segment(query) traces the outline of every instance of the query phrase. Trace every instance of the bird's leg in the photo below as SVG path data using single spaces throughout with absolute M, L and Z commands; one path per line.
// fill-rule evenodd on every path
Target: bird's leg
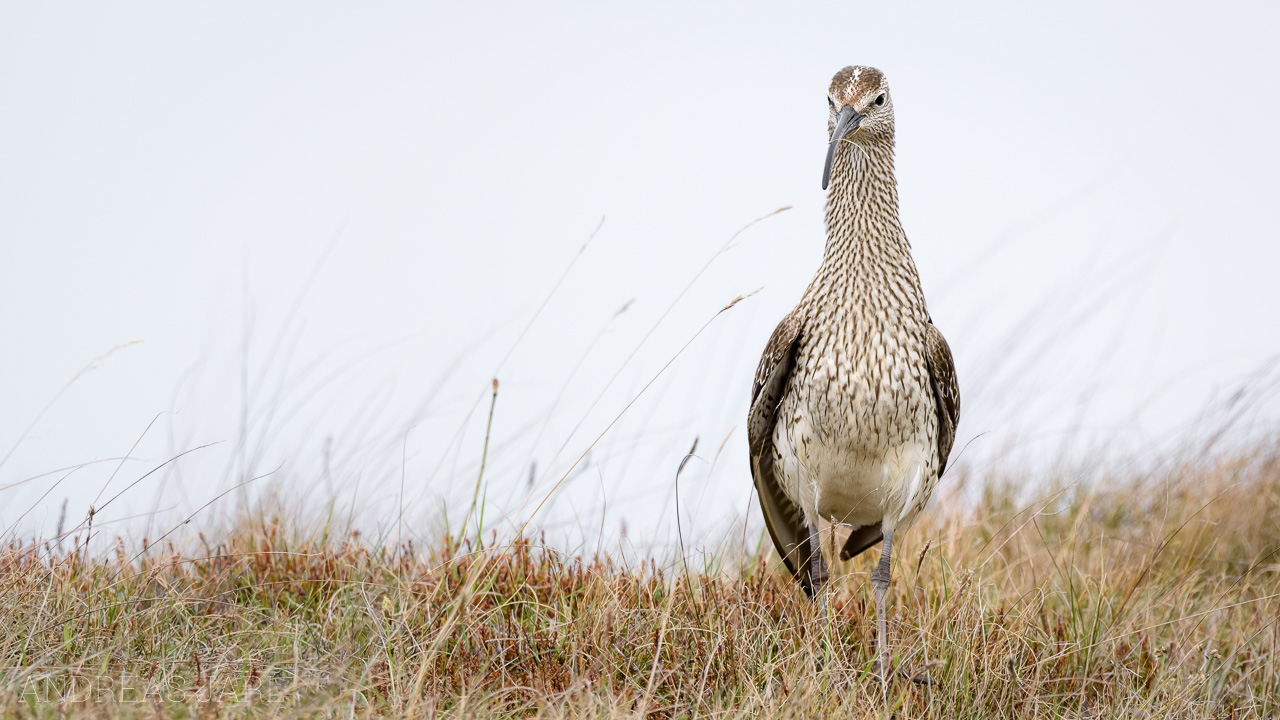
M 886 603 L 891 574 L 892 530 L 885 530 L 880 560 L 870 575 L 875 594 L 877 617 L 877 650 L 876 671 L 881 680 L 886 684 L 892 671 L 887 639 Z
M 819 617 L 818 621 L 823 645 L 829 650 L 831 634 L 829 601 L 825 589 L 829 577 L 828 569 L 821 552 L 820 528 L 816 526 L 809 526 L 809 546 L 810 550 L 809 567 L 809 581 L 812 594 L 811 598 L 817 604 Z
M 810 549 L 809 568 L 809 581 L 812 597 L 825 611 L 826 601 L 823 591 L 828 580 L 828 569 L 821 552 L 821 545 L 819 528 L 815 526 L 809 526 L 809 545 Z

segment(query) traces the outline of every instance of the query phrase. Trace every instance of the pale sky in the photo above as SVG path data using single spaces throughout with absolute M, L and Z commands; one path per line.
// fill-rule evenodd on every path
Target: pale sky
M 630 529 L 628 537 L 669 538 L 674 470 L 697 436 L 697 457 L 680 480 L 686 532 L 744 516 L 751 494 L 743 428 L 752 371 L 773 325 L 795 304 L 821 257 L 827 82 L 844 64 L 872 64 L 887 73 L 895 97 L 901 210 L 933 316 L 955 351 L 963 400 L 959 447 L 980 467 L 1011 451 L 1040 459 L 1107 448 L 1145 455 L 1199 421 L 1208 405 L 1280 354 L 1280 251 L 1277 10 L 1275 3 L 1029 4 L 689 4 L 159 3 L 5 3 L 0 9 L 0 323 L 0 458 L 0 530 L 51 533 L 64 498 L 70 525 L 128 486 L 98 520 L 153 537 L 245 478 L 281 469 L 249 487 L 319 503 L 338 495 L 369 530 L 421 534 L 443 504 L 464 513 L 475 489 L 493 375 L 501 380 L 486 471 L 489 517 L 517 517 L 536 461 L 534 504 L 693 334 L 735 296 L 761 290 L 715 320 L 612 427 L 534 522 L 570 538 Z M 753 227 L 689 284 L 738 228 L 787 204 L 793 208 Z M 126 455 L 141 435 L 131 462 L 108 461 L 15 484 L 53 470 Z M 216 441 L 135 484 L 144 473 L 182 451 Z M 203 512 L 206 519 L 234 507 L 234 493 Z M 58 393 L 94 359 L 118 350 Z M 1254 426 L 1277 417 L 1265 401 Z M 545 309 L 529 322 L 572 261 Z

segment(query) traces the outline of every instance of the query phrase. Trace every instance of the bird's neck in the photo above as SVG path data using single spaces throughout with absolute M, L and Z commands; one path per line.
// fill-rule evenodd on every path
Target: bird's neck
M 842 143 L 834 158 L 826 210 L 827 239 L 823 264 L 859 268 L 868 264 L 881 265 L 885 261 L 894 262 L 909 261 L 909 246 L 899 220 L 898 198 L 894 167 L 894 153 L 892 136 L 856 145 L 849 141 Z

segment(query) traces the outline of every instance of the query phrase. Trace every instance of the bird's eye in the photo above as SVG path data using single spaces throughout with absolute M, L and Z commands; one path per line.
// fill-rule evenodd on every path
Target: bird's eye
M 875 103 L 878 106 L 883 106 L 885 102 L 885 94 L 882 93 L 876 98 Z

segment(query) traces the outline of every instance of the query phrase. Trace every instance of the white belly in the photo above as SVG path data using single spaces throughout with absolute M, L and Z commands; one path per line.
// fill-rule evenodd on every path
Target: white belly
M 820 382 L 808 386 L 819 391 L 785 399 L 780 410 L 789 414 L 791 423 L 777 422 L 773 438 L 788 495 L 805 512 L 807 522 L 817 527 L 817 519 L 858 527 L 876 524 L 888 531 L 909 527 L 929 498 L 937 470 L 933 447 L 936 424 L 930 416 L 931 406 L 922 406 L 914 387 L 898 395 L 909 402 L 869 405 L 839 401 L 822 391 L 827 388 Z
M 817 516 L 830 522 L 858 527 L 880 523 L 890 532 L 901 525 L 909 525 L 918 511 L 927 501 L 925 475 L 929 468 L 929 453 L 917 442 L 886 449 L 883 453 L 871 454 L 846 448 L 826 446 L 817 442 L 793 447 L 784 432 L 774 439 L 782 458 L 788 494 L 805 513 L 808 523 L 817 526 Z

